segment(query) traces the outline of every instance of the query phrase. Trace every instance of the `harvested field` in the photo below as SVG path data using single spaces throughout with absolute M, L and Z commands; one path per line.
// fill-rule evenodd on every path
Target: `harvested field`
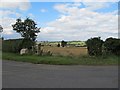
M 45 46 L 41 48 L 44 50 L 42 51 L 50 51 L 54 54 L 52 55 L 58 55 L 71 56 L 77 56 L 86 55 L 87 53 L 87 48 L 85 47 L 53 47 L 49 46 Z

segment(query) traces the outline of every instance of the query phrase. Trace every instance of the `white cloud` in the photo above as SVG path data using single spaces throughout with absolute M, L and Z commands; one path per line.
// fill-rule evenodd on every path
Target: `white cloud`
M 109 6 L 108 2 L 84 2 L 84 4 L 86 7 L 86 9 L 93 10 L 95 10 L 103 8 L 109 7 Z
M 11 15 L 15 15 L 16 17 L 20 17 L 22 15 L 14 11 L 8 10 L 0 10 L 0 13 L 1 17 L 5 17 Z
M 80 8 L 81 4 L 82 3 L 76 3 L 72 4 L 68 3 L 66 4 L 56 4 L 54 7 L 55 9 L 64 14 L 68 13 L 72 13 L 70 11 L 72 8 L 72 11 L 76 11 L 79 6 Z
M 118 29 L 118 24 L 117 19 L 118 21 L 118 17 L 119 16 L 115 15 L 116 11 L 109 13 L 102 13 L 96 12 L 95 13 L 94 8 L 97 7 L 97 9 L 104 8 L 106 4 L 100 3 L 98 4 L 104 4 L 102 5 L 98 5 L 98 8 L 96 4 L 95 6 L 94 3 L 91 3 L 86 7 L 88 8 L 79 8 L 80 4 L 76 6 L 75 6 L 72 4 L 71 6 L 70 3 L 66 3 L 68 4 L 58 4 L 53 7 L 61 13 L 61 16 L 57 19 L 54 21 L 50 21 L 52 22 L 47 23 L 48 27 L 44 28 L 43 32 L 41 32 L 42 36 L 41 37 L 45 35 L 47 39 L 56 40 L 63 40 L 61 39 L 68 40 L 87 40 L 87 39 L 95 36 L 99 36 L 103 38 L 104 39 L 110 36 L 117 37 Z M 93 4 L 93 6 L 91 5 Z
M 13 34 L 14 33 L 12 29 L 12 24 L 14 24 L 16 20 L 14 18 L 4 17 L 5 18 L 0 18 L 0 25 L 2 25 L 3 29 L 3 34 L 8 35 Z
M 14 24 L 16 20 L 16 18 L 18 18 L 22 16 L 22 14 L 18 13 L 16 10 L 18 9 L 24 11 L 29 9 L 31 5 L 30 4 L 29 0 L 1 0 L 0 3 L 0 9 L 1 7 L 0 13 L 1 17 L 0 15 L 0 25 L 2 25 L 3 29 L 3 34 L 6 35 L 11 35 L 15 34 L 15 33 L 12 28 L 12 24 Z M 10 15 L 14 16 L 14 18 L 10 16 Z M 6 10 L 1 10 L 4 9 Z
M 2 25 L 3 29 L 3 34 L 8 35 L 12 35 L 14 33 L 12 28 L 12 24 L 14 24 L 16 20 L 15 18 L 18 18 L 22 15 L 18 13 L 13 10 L 14 11 L 10 10 L 0 10 L 0 16 L 1 14 L 0 19 L 0 25 Z M 14 18 L 9 16 L 12 15 L 14 16 Z
M 120 0 L 72 0 L 75 2 L 118 2 Z
M 45 9 L 42 9 L 39 11 L 43 13 L 46 12 L 48 11 Z
M 21 10 L 28 10 L 30 7 L 30 2 L 27 0 L 2 0 L 0 4 L 0 8 L 13 9 L 17 9 L 17 8 Z

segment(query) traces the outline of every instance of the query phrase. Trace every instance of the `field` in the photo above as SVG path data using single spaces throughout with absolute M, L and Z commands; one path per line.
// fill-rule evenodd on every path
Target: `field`
M 78 45 L 82 47 L 85 46 L 86 46 L 86 45 L 85 41 L 67 41 L 67 45 L 70 46 L 74 46 Z M 57 46 L 58 42 L 60 45 L 61 41 L 39 41 L 36 43 L 41 43 L 42 45 L 49 46 L 49 45 L 53 46 Z
M 43 56 L 35 55 L 20 55 L 19 53 L 15 54 L 17 53 L 2 53 L 2 59 L 5 60 L 12 60 L 17 61 L 28 62 L 36 64 L 45 64 L 62 65 L 118 65 L 118 61 L 120 57 L 113 55 L 103 55 L 98 57 L 96 56 L 89 56 L 87 53 L 87 48 L 85 47 L 77 47 L 73 46 L 61 47 L 57 47 L 55 43 L 53 44 L 50 45 L 52 46 L 46 45 L 42 46 L 41 49 L 42 49 L 44 53 L 50 51 L 52 54 L 52 56 L 46 55 L 44 54 Z
M 53 55 L 57 55 L 68 56 L 76 56 L 87 55 L 87 48 L 85 47 L 55 47 L 49 46 L 45 46 L 40 49 L 44 49 L 42 50 L 46 52 L 47 51 L 53 52 L 52 53 Z
M 94 57 L 89 56 L 87 53 L 87 48 L 83 47 L 55 47 L 49 46 L 46 46 L 42 47 L 43 51 L 46 52 L 49 50 L 54 54 L 51 56 L 46 55 L 42 56 L 36 55 L 23 55 L 12 53 L 3 53 L 2 55 L 2 59 L 5 60 L 12 60 L 17 61 L 28 62 L 36 64 L 46 64 L 61 65 L 118 65 L 118 60 L 120 57 L 113 55 L 107 56 L 105 55 L 97 57 L 94 56 Z

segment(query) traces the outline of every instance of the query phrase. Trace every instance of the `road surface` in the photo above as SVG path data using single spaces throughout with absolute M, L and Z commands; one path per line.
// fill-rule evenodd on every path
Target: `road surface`
M 2 64 L 3 68 L 2 77 L 3 81 L 2 84 L 3 88 L 117 88 L 118 86 L 118 67 L 116 66 L 87 66 L 77 65 L 67 66 L 61 65 L 63 66 L 57 65 L 53 65 L 35 64 L 21 62 L 17 62 L 13 61 L 3 60 Z

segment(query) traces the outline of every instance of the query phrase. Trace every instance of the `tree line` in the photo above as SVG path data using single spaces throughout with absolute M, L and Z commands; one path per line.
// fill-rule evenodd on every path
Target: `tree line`
M 120 55 L 120 39 L 114 38 L 111 37 L 106 39 L 105 41 L 101 40 L 101 38 L 99 37 L 95 37 L 90 39 L 89 38 L 86 42 L 89 56 L 90 55 L 91 56 L 99 56 L 104 54 L 109 55 L 109 54 Z

